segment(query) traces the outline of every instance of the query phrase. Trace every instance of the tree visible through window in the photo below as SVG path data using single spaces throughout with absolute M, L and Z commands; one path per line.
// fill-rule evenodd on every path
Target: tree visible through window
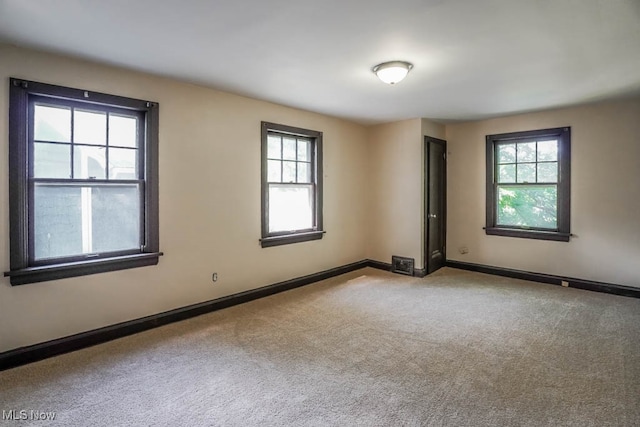
M 569 240 L 570 156 L 570 128 L 560 128 L 487 136 L 487 234 L 493 234 L 555 240 Z

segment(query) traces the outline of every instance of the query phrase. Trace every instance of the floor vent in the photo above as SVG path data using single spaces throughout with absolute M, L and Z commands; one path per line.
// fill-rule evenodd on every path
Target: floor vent
M 392 256 L 392 267 L 391 272 L 398 273 L 413 276 L 414 274 L 414 259 L 405 257 L 396 256 Z

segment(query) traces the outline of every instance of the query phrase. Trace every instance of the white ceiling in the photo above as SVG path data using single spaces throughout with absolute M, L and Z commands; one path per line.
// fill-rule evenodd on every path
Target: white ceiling
M 230 0 L 0 0 L 0 41 L 58 52 L 175 78 L 257 98 L 366 123 L 373 123 L 420 117 L 444 121 L 477 119 L 542 109 L 640 93 L 640 0 Z M 405 80 L 394 86 L 384 85 L 370 70 L 375 64 L 390 60 L 412 61 L 414 68 Z

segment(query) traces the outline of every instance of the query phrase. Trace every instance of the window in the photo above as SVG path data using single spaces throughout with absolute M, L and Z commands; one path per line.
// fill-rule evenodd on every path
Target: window
M 570 127 L 492 135 L 487 135 L 486 140 L 487 183 L 486 196 L 486 234 L 496 235 L 562 241 L 569 241 L 570 233 Z
M 262 122 L 262 233 L 261 246 L 266 247 L 319 239 L 323 237 L 322 223 L 322 133 L 314 131 L 270 123 Z
M 144 101 L 15 79 L 10 79 L 9 161 L 10 171 L 10 224 L 11 270 L 5 273 L 15 285 L 157 264 L 159 255 L 158 220 L 158 104 Z

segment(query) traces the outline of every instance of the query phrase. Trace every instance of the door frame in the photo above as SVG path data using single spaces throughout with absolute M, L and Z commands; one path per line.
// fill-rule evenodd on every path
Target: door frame
M 424 264 L 423 266 L 425 275 L 429 274 L 429 236 L 430 228 L 428 214 L 429 216 L 429 199 L 428 195 L 429 183 L 429 176 L 430 144 L 432 142 L 442 145 L 444 149 L 443 181 L 444 192 L 443 197 L 443 208 L 442 225 L 444 238 L 443 239 L 443 262 L 446 262 L 447 212 L 447 162 L 448 158 L 447 153 L 447 141 L 442 139 L 432 137 L 424 135 L 424 144 L 423 169 L 424 173 L 423 208 L 423 214 L 424 234 L 423 238 Z

